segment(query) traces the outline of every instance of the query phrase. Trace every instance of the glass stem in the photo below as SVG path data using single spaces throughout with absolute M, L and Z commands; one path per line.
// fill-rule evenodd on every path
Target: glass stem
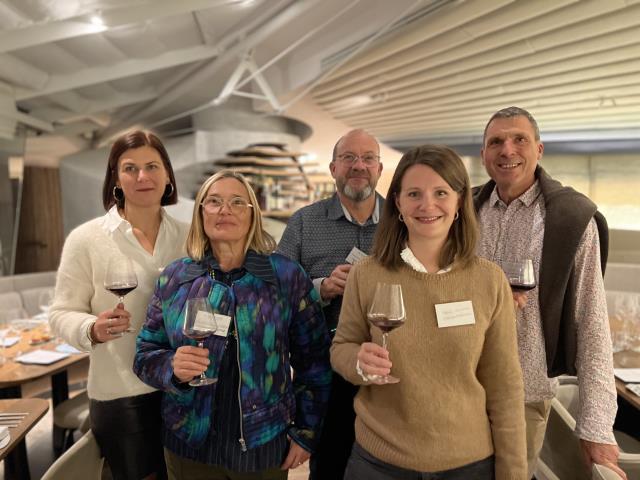
M 387 337 L 388 333 L 386 332 L 385 331 L 382 335 L 382 345 L 385 350 L 388 350 L 387 345 Z
M 198 341 L 198 347 L 200 348 L 204 348 L 204 344 L 203 340 L 199 340 L 201 341 Z M 207 378 L 206 377 L 205 375 L 206 369 L 205 371 L 201 372 L 200 378 L 203 379 Z
M 124 300 L 124 297 L 123 296 L 119 296 L 119 303 L 123 304 Z

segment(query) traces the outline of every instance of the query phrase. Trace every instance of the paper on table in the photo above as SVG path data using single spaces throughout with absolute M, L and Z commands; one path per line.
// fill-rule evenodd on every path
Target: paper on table
M 614 373 L 616 377 L 618 377 L 622 381 L 626 383 L 640 383 L 640 368 L 618 368 L 614 369 Z
M 1 340 L 0 342 L 0 346 L 6 347 L 6 348 L 10 347 L 14 345 L 20 341 L 20 337 L 7 337 Z
M 15 361 L 27 364 L 33 364 L 48 365 L 55 362 L 65 358 L 69 356 L 69 353 L 64 353 L 46 350 L 37 349 L 39 350 L 34 350 L 25 354 L 15 358 Z
M 64 353 L 76 354 L 81 353 L 81 351 L 74 347 L 66 343 L 62 343 L 64 344 L 61 344 L 56 347 L 56 351 Z

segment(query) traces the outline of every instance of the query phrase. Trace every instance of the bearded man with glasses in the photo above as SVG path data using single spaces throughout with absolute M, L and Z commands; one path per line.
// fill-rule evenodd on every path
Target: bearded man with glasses
M 332 338 L 337 326 L 346 280 L 352 265 L 357 259 L 370 252 L 384 199 L 374 191 L 383 168 L 380 161 L 379 146 L 375 138 L 362 130 L 352 130 L 339 139 L 334 148 L 329 170 L 335 180 L 337 191 L 333 196 L 298 210 L 290 219 L 278 247 L 278 252 L 300 263 L 312 279 L 321 297 L 327 326 Z M 352 401 L 358 389 L 334 372 L 330 401 L 319 443 L 310 463 L 310 480 L 329 480 L 342 479 L 354 440 L 354 429 L 355 415 Z

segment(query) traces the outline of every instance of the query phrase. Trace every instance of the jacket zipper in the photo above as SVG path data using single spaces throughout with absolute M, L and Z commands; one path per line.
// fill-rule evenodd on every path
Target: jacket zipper
M 240 350 L 239 333 L 237 321 L 235 314 L 235 296 L 233 293 L 233 282 L 231 288 L 231 294 L 233 299 L 234 309 L 233 319 L 235 331 L 236 341 L 236 357 L 238 368 L 239 376 L 238 393 L 237 391 L 238 405 L 240 416 L 239 420 L 240 422 L 239 426 L 240 428 L 240 437 L 238 440 L 241 446 L 242 453 L 247 451 L 246 443 L 244 438 L 243 423 L 243 415 L 241 397 L 242 371 L 240 361 Z

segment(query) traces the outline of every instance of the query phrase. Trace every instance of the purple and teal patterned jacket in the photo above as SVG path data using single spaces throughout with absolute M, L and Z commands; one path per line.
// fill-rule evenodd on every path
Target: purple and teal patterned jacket
M 245 275 L 228 286 L 214 279 L 211 266 L 215 260 L 210 256 L 199 262 L 187 258 L 179 259 L 168 266 L 160 276 L 148 308 L 146 321 L 138 336 L 133 370 L 144 383 L 163 391 L 162 408 L 163 428 L 193 449 L 198 448 L 205 440 L 211 426 L 216 385 L 188 388 L 176 384 L 171 362 L 177 348 L 183 345 L 196 345 L 195 341 L 184 336 L 182 332 L 185 305 L 188 298 L 208 297 L 212 306 L 219 312 L 232 317 L 238 337 L 238 359 L 240 374 L 241 437 L 249 448 L 264 444 L 285 430 L 291 438 L 311 452 L 317 442 L 329 395 L 331 376 L 329 357 L 330 342 L 318 298 L 311 282 L 299 264 L 279 254 L 261 255 L 249 250 L 244 265 L 252 264 Z M 227 338 L 213 335 L 204 340 L 211 362 L 206 372 L 207 377 L 216 377 Z

